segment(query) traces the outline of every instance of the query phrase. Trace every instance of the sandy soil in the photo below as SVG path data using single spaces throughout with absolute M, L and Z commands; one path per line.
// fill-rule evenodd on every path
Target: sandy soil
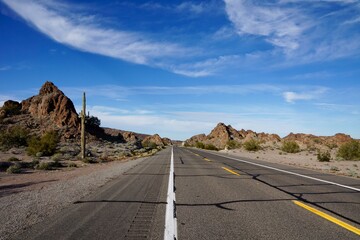
M 317 154 L 314 152 L 302 151 L 298 153 L 286 153 L 279 150 L 274 149 L 270 149 L 262 150 L 255 152 L 250 152 L 243 149 L 236 149 L 234 150 L 222 150 L 221 152 L 227 153 L 234 156 L 243 157 L 253 159 L 258 159 L 264 161 L 289 165 L 311 169 L 316 170 L 327 173 L 330 173 L 338 175 L 342 175 L 356 178 L 360 178 L 360 161 L 337 161 L 335 156 L 335 152 L 332 152 L 332 160 L 329 162 L 319 162 L 317 159 Z

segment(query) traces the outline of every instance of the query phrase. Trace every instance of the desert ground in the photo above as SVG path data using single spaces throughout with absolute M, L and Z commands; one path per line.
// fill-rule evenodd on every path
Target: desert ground
M 265 149 L 254 152 L 247 151 L 243 149 L 235 149 L 233 150 L 221 150 L 220 152 L 226 153 L 233 156 L 261 160 L 265 162 L 277 163 L 282 164 L 295 166 L 303 168 L 306 168 L 332 174 L 341 175 L 356 178 L 360 178 L 360 161 L 344 161 L 336 160 L 336 154 L 333 150 L 331 153 L 331 158 L 330 162 L 319 162 L 317 159 L 317 152 L 306 151 L 302 151 L 298 153 L 285 153 L 280 150 L 276 149 Z

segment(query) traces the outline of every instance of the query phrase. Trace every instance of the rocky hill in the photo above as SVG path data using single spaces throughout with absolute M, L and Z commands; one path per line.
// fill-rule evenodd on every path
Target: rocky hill
M 238 130 L 234 129 L 231 125 L 226 125 L 223 123 L 219 123 L 208 135 L 202 134 L 196 135 L 188 139 L 184 143 L 184 145 L 191 146 L 195 146 L 199 141 L 205 145 L 213 145 L 219 149 L 226 149 L 231 141 L 239 144 L 239 145 L 250 140 L 255 140 L 259 142 L 262 146 L 274 147 L 278 147 L 285 141 L 294 141 L 298 143 L 300 147 L 304 149 L 314 147 L 312 148 L 318 147 L 325 146 L 329 148 L 337 147 L 349 141 L 353 140 L 350 136 L 340 133 L 336 134 L 333 136 L 314 136 L 316 135 L 297 133 L 298 134 L 291 133 L 285 137 L 282 138 L 276 134 L 262 133 L 257 133 L 251 130 L 243 130 L 245 129 Z
M 80 119 L 78 114 L 75 109 L 73 102 L 56 86 L 51 82 L 45 82 L 39 91 L 39 94 L 31 97 L 19 103 L 15 101 L 11 100 L 6 101 L 0 109 L 0 131 L 3 131 L 14 126 L 20 126 L 28 130 L 31 134 L 40 135 L 49 130 L 55 130 L 59 132 L 63 141 L 80 138 Z M 151 137 L 149 135 L 108 128 L 104 128 L 97 126 L 87 126 L 88 136 L 89 140 L 105 140 L 111 142 L 136 144 L 141 148 L 141 144 L 144 140 L 157 143 L 163 146 L 171 144 L 171 140 L 167 139 L 163 139 L 158 135 Z

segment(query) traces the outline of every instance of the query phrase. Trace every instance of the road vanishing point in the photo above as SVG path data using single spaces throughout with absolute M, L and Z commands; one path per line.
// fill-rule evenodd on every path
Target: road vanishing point
M 225 239 L 353 239 L 360 239 L 360 181 L 352 178 L 330 175 L 294 167 L 234 157 L 221 153 L 173 146 L 161 151 L 151 157 L 143 159 L 140 163 L 117 178 L 112 180 L 93 194 L 81 199 L 48 219 L 28 229 L 14 239 L 85 239 L 192 239 L 196 240 Z

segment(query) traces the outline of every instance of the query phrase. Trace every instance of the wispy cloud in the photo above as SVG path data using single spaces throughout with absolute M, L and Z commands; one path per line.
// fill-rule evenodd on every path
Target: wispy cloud
M 0 71 L 6 71 L 11 69 L 11 66 L 7 65 L 9 66 L 6 66 L 0 67 Z
M 360 36 L 358 31 L 353 31 L 352 27 L 350 23 L 356 24 L 359 19 L 355 11 L 360 7 L 358 1 L 344 0 L 295 1 L 291 0 L 264 1 L 244 0 L 224 0 L 228 17 L 235 27 L 240 37 L 244 38 L 248 35 L 258 36 L 274 47 L 274 55 L 278 57 L 278 61 L 287 62 L 283 65 L 294 65 L 333 60 L 341 58 L 355 56 L 360 53 Z
M 159 41 L 154 41 L 149 39 L 144 35 L 140 33 L 132 32 L 109 28 L 100 25 L 100 21 L 94 17 L 88 17 L 84 14 L 77 14 L 73 12 L 71 5 L 67 5 L 56 1 L 39 1 L 3 0 L 10 8 L 38 30 L 59 43 L 65 44 L 85 52 L 89 52 L 103 55 L 124 60 L 130 62 L 141 64 L 153 65 L 154 61 L 168 57 L 181 56 L 189 51 L 176 44 Z
M 283 93 L 283 96 L 286 102 L 291 103 L 293 103 L 300 100 L 311 100 L 320 98 L 324 93 L 328 91 L 328 89 L 323 87 L 322 87 L 315 89 L 315 90 L 303 92 L 299 92 L 287 91 Z
M 232 21 L 240 35 L 250 34 L 263 36 L 269 42 L 279 47 L 292 50 L 297 49 L 299 45 L 298 40 L 299 36 L 308 28 L 308 23 L 306 23 L 306 18 L 301 16 L 301 14 L 294 9 L 282 8 L 275 4 L 265 4 L 261 5 L 250 2 L 252 1 L 225 0 L 226 6 L 226 10 L 230 20 Z

